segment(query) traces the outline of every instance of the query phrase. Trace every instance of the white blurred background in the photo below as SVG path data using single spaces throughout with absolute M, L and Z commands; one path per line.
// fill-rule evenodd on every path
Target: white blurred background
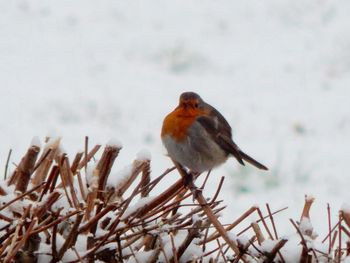
M 210 189 L 215 189 L 221 176 L 226 177 L 221 197 L 228 206 L 224 218 L 230 221 L 252 205 L 269 203 L 273 210 L 287 205 L 290 209 L 281 216 L 299 218 L 305 193 L 317 198 L 310 217 L 319 217 L 320 228 L 326 226 L 326 204 L 331 203 L 332 216 L 337 216 L 337 211 L 350 197 L 350 176 L 348 168 L 350 155 L 350 2 L 345 0 L 334 1 L 328 0 L 211 1 L 207 0 L 174 1 L 166 0 L 142 1 L 121 1 L 63 0 L 57 1 L 14 0 L 0 2 L 0 169 L 4 168 L 9 148 L 13 149 L 11 161 L 17 163 L 27 148 L 33 136 L 61 136 L 64 149 L 69 153 L 70 157 L 84 146 L 84 135 L 90 136 L 90 144 L 105 143 L 111 138 L 117 138 L 125 145 L 117 160 L 115 169 L 121 169 L 132 161 L 138 151 L 146 148 L 151 152 L 153 177 L 172 165 L 165 155 L 159 136 L 163 117 L 176 106 L 179 95 L 184 91 L 197 91 L 202 98 L 222 112 L 234 129 L 234 139 L 241 148 L 270 168 L 270 172 L 261 172 L 251 167 L 240 167 L 233 159 L 213 172 L 209 180 Z M 171 174 L 168 179 L 170 184 L 179 175 Z M 286 219 L 282 227 L 290 225 Z

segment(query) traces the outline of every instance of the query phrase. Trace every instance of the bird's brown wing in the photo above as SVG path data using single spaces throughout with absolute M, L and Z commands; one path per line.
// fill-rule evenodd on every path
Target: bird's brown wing
M 222 149 L 228 153 L 232 154 L 237 160 L 240 164 L 245 165 L 243 160 L 251 164 L 260 169 L 267 170 L 269 169 L 242 151 L 233 141 L 231 137 L 231 129 L 226 120 L 220 115 L 221 118 L 225 120 L 225 122 L 221 122 L 221 120 L 218 122 L 215 119 L 205 116 L 198 117 L 197 120 L 207 131 L 211 135 L 213 139 Z M 223 127 L 219 127 L 217 123 L 220 123 L 224 125 L 226 129 L 223 129 Z
M 212 138 L 224 151 L 233 155 L 237 160 L 240 164 L 245 165 L 240 154 L 240 151 L 237 145 L 228 137 L 220 132 L 220 130 L 218 126 L 218 122 L 212 118 L 206 116 L 202 116 L 197 118 L 197 120 L 206 130 L 212 137 Z M 231 132 L 229 127 L 229 129 L 229 135 Z

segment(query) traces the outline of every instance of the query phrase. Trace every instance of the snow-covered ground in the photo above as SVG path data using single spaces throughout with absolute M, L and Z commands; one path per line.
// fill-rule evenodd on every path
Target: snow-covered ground
M 171 165 L 162 146 L 159 135 L 163 117 L 176 106 L 179 94 L 184 91 L 196 91 L 208 102 L 220 110 L 233 127 L 235 140 L 242 149 L 269 167 L 270 172 L 262 172 L 250 167 L 239 168 L 233 159 L 213 172 L 209 182 L 213 190 L 223 175 L 227 179 L 221 196 L 228 206 L 224 216 L 227 221 L 236 217 L 252 205 L 269 203 L 273 210 L 286 205 L 290 209 L 283 213 L 282 229 L 290 225 L 287 218 L 299 218 L 303 204 L 304 194 L 312 194 L 317 200 L 311 211 L 311 218 L 318 218 L 315 227 L 322 234 L 326 232 L 326 203 L 330 202 L 334 218 L 342 204 L 350 199 L 350 176 L 348 167 L 350 159 L 350 1 L 313 0 L 307 1 L 284 0 L 212 1 L 208 0 L 173 1 L 169 0 L 139 1 L 98 1 L 87 0 L 67 1 L 12 0 L 0 2 L 0 169 L 4 168 L 9 148 L 13 149 L 12 161 L 17 163 L 34 136 L 62 136 L 64 149 L 71 155 L 83 148 L 85 135 L 89 136 L 90 144 L 105 143 L 112 137 L 122 141 L 124 148 L 118 158 L 115 169 L 121 169 L 132 161 L 138 151 L 146 147 L 151 152 L 153 176 L 158 175 Z M 171 173 L 168 180 L 173 181 L 179 176 Z

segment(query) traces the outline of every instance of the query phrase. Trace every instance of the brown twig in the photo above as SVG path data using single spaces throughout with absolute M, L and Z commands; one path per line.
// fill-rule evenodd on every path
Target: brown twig
M 23 194 L 26 190 L 32 173 L 33 172 L 35 163 L 40 150 L 41 149 L 37 146 L 32 146 L 28 149 L 27 153 L 21 161 L 11 178 L 10 181 L 14 181 L 11 183 L 16 184 L 16 190 L 22 192 Z
M 254 231 L 257 238 L 258 244 L 260 245 L 265 241 L 265 237 L 263 235 L 259 226 L 256 222 L 252 222 L 251 224 L 253 231 Z
M 188 231 L 188 234 L 185 239 L 182 243 L 178 249 L 176 257 L 179 259 L 180 259 L 183 254 L 191 243 L 192 243 L 193 239 L 199 237 L 201 228 L 202 222 L 203 221 L 199 220 L 195 222 L 194 222 L 193 226 L 194 228 Z
M 257 211 L 261 221 L 262 221 L 264 227 L 269 236 L 269 238 L 273 240 L 274 239 L 270 230 L 267 225 L 266 220 L 265 222 L 265 218 L 262 214 L 261 210 L 258 208 L 257 207 Z
M 60 169 L 60 173 L 62 181 L 65 191 L 67 186 L 69 188 L 70 198 L 68 194 L 67 192 L 67 197 L 69 201 L 71 200 L 72 203 L 76 209 L 79 209 L 79 201 L 76 195 L 73 182 L 73 175 L 71 171 L 69 161 L 66 155 L 62 155 L 62 160 L 59 167 Z
M 78 233 L 78 229 L 81 222 L 83 218 L 83 214 L 80 213 L 79 215 L 78 213 L 74 224 L 68 236 L 62 246 L 58 253 L 58 259 L 61 259 L 66 251 L 67 251 L 67 249 L 75 245 L 77 239 Z
M 279 239 L 277 232 L 276 226 L 274 220 L 273 215 L 272 215 L 270 207 L 268 203 L 266 203 L 266 206 L 270 220 L 273 227 L 274 235 L 275 235 L 275 239 Z
M 179 259 L 177 255 L 178 255 L 174 240 L 174 237 L 172 233 L 169 233 L 169 237 L 171 242 L 172 252 L 173 256 L 170 260 L 169 259 L 170 263 L 178 263 L 178 259 Z
M 102 210 L 92 218 L 86 223 L 82 226 L 80 227 L 78 232 L 81 233 L 85 232 L 86 231 L 90 230 L 90 228 L 94 225 L 106 214 L 110 211 L 116 208 L 116 206 L 112 204 L 110 205 L 109 205 L 104 209 Z
M 331 251 L 333 249 L 338 235 L 338 231 L 336 229 L 333 233 L 333 235 L 331 243 Z
M 301 221 L 303 218 L 307 218 L 310 219 L 310 210 L 312 203 L 313 205 L 314 199 L 315 198 L 311 197 L 305 196 L 305 202 L 304 206 L 300 219 Z
M 4 180 L 8 179 L 7 178 L 8 167 L 12 152 L 12 149 L 10 149 L 8 153 L 8 154 L 5 167 L 4 176 Z
M 307 263 L 309 259 L 309 255 L 308 253 L 309 249 L 305 239 L 300 229 L 295 222 L 291 219 L 290 220 L 290 221 L 296 230 L 299 235 L 301 239 L 301 243 L 303 247 L 302 254 L 299 262 L 302 263 Z M 311 249 L 314 255 L 314 259 L 315 259 L 317 263 L 318 261 L 315 251 L 312 249 Z
M 46 225 L 39 228 L 34 229 L 31 234 L 36 234 L 44 231 L 52 227 L 57 224 L 58 224 L 71 217 L 81 212 L 77 210 L 76 210 L 72 212 L 71 212 L 66 215 L 59 218 Z
M 98 164 L 97 165 L 96 169 L 98 172 L 98 191 L 97 198 L 98 198 L 102 201 L 103 201 L 102 197 L 102 193 L 106 187 L 107 179 L 110 173 L 113 164 L 121 148 L 119 148 L 115 146 L 106 146 L 101 158 Z
M 59 199 L 60 195 L 60 193 L 58 192 L 52 192 L 42 204 L 36 208 L 35 212 L 36 216 L 40 219 L 50 210 L 52 205 Z
M 0 207 L 0 211 L 4 209 L 12 204 L 17 201 L 37 190 L 41 187 L 42 187 L 44 183 L 41 184 L 36 186 L 22 194 Z
M 213 213 L 205 199 L 202 194 L 201 191 L 197 191 L 197 189 L 192 180 L 192 179 L 181 166 L 181 165 L 174 161 L 173 161 L 175 165 L 182 177 L 186 180 L 189 178 L 188 186 L 197 202 L 202 205 L 204 211 L 211 222 L 216 228 L 220 235 L 237 255 L 241 252 L 240 251 L 236 244 L 229 238 L 226 231 L 217 218 Z
M 72 163 L 71 167 L 71 171 L 74 176 L 77 173 L 79 164 L 84 154 L 84 152 L 78 152 L 75 157 Z
M 338 225 L 339 222 L 337 222 L 335 226 L 333 226 L 331 230 L 322 241 L 323 244 L 336 229 L 337 229 Z
M 237 236 L 239 236 L 246 232 L 247 231 L 252 227 L 250 226 L 247 227 L 238 233 Z M 287 207 L 286 207 L 279 209 L 272 213 L 272 215 L 274 215 L 283 211 L 289 208 Z M 262 218 L 266 219 L 270 216 L 267 216 L 269 215 L 265 216 Z M 259 219 L 256 222 L 258 223 L 262 221 L 263 220 Z
M 51 243 L 52 253 L 52 258 L 51 263 L 57 262 L 59 261 L 57 249 L 57 230 L 58 226 L 56 223 L 54 226 L 53 224 L 52 236 L 51 241 L 52 239 Z
M 49 175 L 48 178 L 47 182 L 46 182 L 44 187 L 39 198 L 39 201 L 43 200 L 42 199 L 47 193 L 50 187 L 57 176 L 58 176 L 59 170 L 58 166 L 53 166 Z M 52 191 L 49 191 L 52 193 L 55 187 L 53 185 L 52 187 Z
M 16 244 L 18 238 L 20 234 L 20 231 L 30 211 L 31 207 L 31 205 L 29 205 L 25 210 L 22 215 L 15 228 L 15 229 L 14 233 L 12 237 L 11 243 L 7 252 L 7 255 L 4 260 L 4 263 L 7 263 L 12 261 L 13 257 L 16 253 L 20 247 L 18 247 L 18 243 Z
M 47 151 L 43 153 L 43 154 L 40 158 L 39 160 L 35 165 L 33 169 L 33 173 L 34 172 L 41 166 L 43 162 L 47 157 L 50 154 L 51 150 L 52 149 L 48 149 Z
M 39 159 L 43 161 L 40 161 L 40 166 L 38 166 L 32 178 L 31 183 L 34 185 L 38 185 L 45 181 L 45 180 L 47 176 L 54 159 L 55 159 L 59 152 L 60 137 L 59 139 L 54 140 L 48 145 L 44 148 L 42 155 Z
M 257 208 L 254 206 L 250 208 L 245 212 L 237 219 L 231 224 L 227 227 L 224 229 L 227 231 L 229 231 L 235 227 L 239 224 L 245 219 L 251 215 Z M 213 233 L 207 238 L 205 242 L 209 242 L 216 239 L 220 236 L 218 233 Z M 203 241 L 202 241 L 198 243 L 201 244 L 203 244 Z
M 338 218 L 338 261 L 339 263 L 341 262 L 342 252 L 342 214 L 340 211 Z
M 120 197 L 124 194 L 134 181 L 139 174 L 145 169 L 147 169 L 148 163 L 149 162 L 135 160 L 132 165 L 132 169 L 129 176 L 123 180 L 120 184 L 115 187 L 115 192 L 116 196 Z M 142 188 L 142 192 L 145 196 L 146 193 L 148 195 L 147 191 L 144 190 L 145 188 L 146 187 Z M 143 177 L 143 179 L 147 179 L 147 177 Z M 143 181 L 142 186 L 144 186 L 144 182 Z
M 101 145 L 95 145 L 93 149 L 91 149 L 91 151 L 87 154 L 84 155 L 84 159 L 82 160 L 78 166 L 77 170 L 80 170 L 88 164 L 88 163 L 95 155 L 101 147 Z M 87 146 L 85 146 L 85 152 L 87 152 Z M 86 143 L 85 145 L 87 145 Z
M 85 190 L 86 185 L 83 184 L 85 183 L 83 183 L 80 171 L 77 171 L 76 174 L 77 174 L 79 189 L 80 189 L 81 197 L 82 197 L 85 202 L 87 197 Z
M 145 197 L 149 195 L 149 190 L 148 186 L 150 182 L 151 178 L 150 172 L 151 174 L 150 162 L 148 159 L 147 162 L 146 161 L 142 171 L 142 176 L 141 180 L 143 183 L 142 187 L 141 188 L 141 197 Z
M 219 252 L 217 256 L 216 261 L 219 261 L 219 256 L 220 254 L 222 258 L 225 263 L 229 262 L 227 261 L 224 253 L 222 250 L 222 246 L 219 240 L 220 239 L 216 239 L 217 245 L 218 243 Z
M 30 232 L 36 223 L 37 219 L 35 217 L 31 222 L 27 230 L 27 231 L 17 244 L 13 249 L 13 250 L 9 252 L 7 257 L 5 258 L 4 263 L 7 263 L 12 262 L 13 259 L 18 250 L 23 246 L 29 237 L 30 236 Z
M 328 241 L 329 239 L 328 250 L 328 254 L 332 253 L 331 252 L 331 222 L 330 207 L 329 203 L 327 203 L 327 210 L 328 226 L 328 233 L 329 237 Z
M 219 184 L 215 193 L 213 197 L 210 202 L 215 202 L 221 190 L 225 177 L 221 177 Z
M 277 242 L 277 243 L 270 252 L 264 253 L 265 257 L 264 261 L 262 262 L 267 263 L 273 263 L 277 255 L 282 247 L 286 244 L 288 240 L 286 239 L 282 239 Z

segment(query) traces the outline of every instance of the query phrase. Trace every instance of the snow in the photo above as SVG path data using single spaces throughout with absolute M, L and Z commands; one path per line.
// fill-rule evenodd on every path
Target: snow
M 148 150 L 145 149 L 141 150 L 141 151 L 137 153 L 136 159 L 140 161 L 150 161 L 151 159 L 151 152 Z
M 275 246 L 278 242 L 278 240 L 272 240 L 266 239 L 268 240 L 263 241 L 260 247 L 260 250 L 264 252 L 270 252 Z
M 236 245 L 240 244 L 244 246 L 250 243 L 250 238 L 246 235 L 244 234 L 240 236 L 236 236 L 233 232 L 232 229 L 229 233 L 228 231 L 228 236 Z
M 134 255 L 129 258 L 126 262 L 129 263 L 133 263 L 144 262 L 146 258 L 147 259 L 150 258 L 153 254 L 154 252 L 155 254 L 154 250 L 151 250 L 147 251 L 138 251 L 134 252 Z
M 250 242 L 249 243 L 250 239 L 247 235 L 241 235 L 243 236 L 239 236 L 237 239 L 239 244 L 244 245 L 242 246 L 247 246 Z
M 194 214 L 193 216 L 192 214 L 192 220 L 193 224 L 197 223 L 200 219 L 201 220 L 200 216 L 198 214 Z
M 106 144 L 106 146 L 111 146 L 121 149 L 123 147 L 122 142 L 114 138 L 111 138 L 111 140 L 110 138 Z
M 10 205 L 2 211 L 3 214 L 8 217 L 11 218 L 13 217 L 11 213 L 9 212 L 13 212 L 22 213 L 24 209 L 30 205 L 33 205 L 33 202 L 27 199 L 22 199 L 24 200 L 18 200 Z M 17 198 L 18 196 L 12 192 L 7 190 L 6 192 L 10 193 L 2 197 L 0 194 L 0 206 L 2 206 Z M 13 188 L 12 185 L 11 187 L 6 188 L 4 189 L 9 189 Z
M 41 142 L 39 137 L 38 136 L 34 136 L 31 141 L 31 145 L 30 143 L 31 146 L 35 146 L 39 148 L 41 148 Z
M 234 233 L 230 232 L 227 233 L 229 238 L 236 244 L 237 244 L 237 240 L 238 238 Z
M 97 187 L 98 185 L 98 176 L 96 176 L 95 171 L 97 164 L 97 162 L 92 164 L 90 163 L 89 162 L 86 169 L 85 178 L 87 183 L 90 187 L 92 186 Z
M 62 259 L 63 262 L 68 262 L 73 261 L 77 259 L 76 253 L 71 249 L 70 248 L 68 249 L 67 250 L 63 256 Z
M 0 223 L 0 229 L 1 229 L 9 224 L 9 223 L 3 220 L 1 220 Z M 4 232 L 5 234 L 5 230 L 1 231 L 0 232 L 0 233 Z M 3 234 L 0 235 L 1 237 L 2 235 Z
M 350 204 L 346 203 L 343 203 L 342 207 L 341 205 L 341 209 L 344 213 L 349 214 L 350 214 Z
M 125 211 L 121 219 L 122 220 L 124 220 L 128 218 L 128 217 L 139 209 L 145 206 L 152 201 L 155 197 L 153 196 L 147 196 L 149 197 L 144 197 L 139 199 L 135 204 L 128 207 Z
M 102 245 L 99 249 L 98 248 L 96 252 L 99 252 L 105 249 L 107 249 L 111 250 L 116 249 L 117 245 L 117 242 L 111 242 L 107 244 L 103 246 Z
M 222 220 L 229 223 L 254 203 L 263 208 L 268 202 L 273 212 L 280 207 L 289 206 L 288 210 L 276 216 L 277 227 L 285 236 L 294 231 L 288 219 L 300 217 L 305 194 L 315 196 L 315 201 L 310 212 L 314 229 L 323 237 L 327 232 L 327 202 L 331 207 L 332 223 L 337 221 L 337 213 L 343 202 L 350 199 L 348 166 L 350 153 L 350 88 L 350 17 L 350 2 L 324 0 L 296 1 L 292 0 L 248 1 L 184 1 L 159 0 L 122 2 L 108 0 L 98 4 L 94 1 L 40 1 L 14 0 L 0 2 L 0 96 L 2 100 L 0 104 L 0 169 L 5 167 L 8 151 L 13 149 L 9 169 L 14 170 L 13 162 L 18 163 L 33 136 L 37 134 L 41 141 L 49 134 L 51 138 L 46 148 L 60 138 L 68 155 L 72 156 L 84 146 L 84 137 L 89 135 L 89 147 L 98 142 L 106 142 L 111 138 L 118 138 L 124 145 L 113 169 L 119 170 L 134 159 L 135 153 L 146 147 L 152 154 L 152 177 L 158 176 L 172 165 L 164 150 L 159 135 L 164 116 L 176 107 L 181 92 L 193 90 L 218 109 L 232 126 L 234 139 L 241 149 L 269 167 L 269 172 L 263 172 L 249 166 L 241 167 L 232 159 L 211 173 L 204 193 L 205 197 L 213 196 L 220 176 L 226 177 L 220 197 L 226 206 Z M 180 177 L 172 173 L 161 185 L 161 190 Z
M 104 236 L 110 232 L 101 228 L 99 226 L 96 230 L 95 237 L 100 237 Z
M 310 195 L 308 196 L 306 196 L 305 200 L 308 202 L 314 202 L 315 198 L 314 196 Z
M 313 242 L 313 246 L 312 246 L 315 250 L 324 254 L 325 255 L 327 255 L 328 251 L 328 244 L 327 244 L 320 242 Z
M 65 237 L 58 233 L 57 236 L 56 241 L 58 251 L 61 247 L 62 247 L 66 240 Z
M 125 183 L 129 179 L 132 174 L 133 166 L 131 165 L 127 165 L 129 166 L 126 166 L 121 170 L 109 176 L 107 181 L 107 185 L 111 187 L 116 187 Z
M 312 233 L 313 231 L 313 227 L 309 218 L 303 217 L 300 222 L 299 227 L 301 232 L 304 233 Z
M 79 254 L 81 255 L 85 254 L 87 246 L 87 239 L 88 235 L 83 234 L 79 234 L 81 235 L 78 235 L 77 240 L 75 244 L 75 247 Z
M 45 145 L 45 150 L 48 149 L 52 148 L 53 149 L 57 148 L 58 147 L 59 147 L 61 140 L 61 138 L 59 137 L 55 138 L 57 137 L 50 137 L 46 144 Z
M 174 243 L 174 245 L 177 251 L 185 239 L 187 235 L 187 231 L 181 230 L 176 233 L 178 234 L 173 236 L 173 244 L 170 238 L 170 235 L 166 234 L 165 233 L 162 237 L 162 243 L 164 252 L 167 256 L 168 259 L 172 257 L 173 253 L 173 245 Z M 203 253 L 200 247 L 195 244 L 196 238 L 188 247 L 185 252 L 180 258 L 180 262 L 187 262 L 199 257 L 202 256 Z M 159 263 L 160 262 L 164 262 L 166 261 L 163 253 L 161 253 L 158 258 Z
M 293 263 L 299 260 L 302 251 L 302 247 L 300 244 L 300 237 L 296 234 L 294 235 L 289 236 L 288 241 L 280 250 L 286 263 Z
M 52 258 L 51 253 L 52 255 L 52 248 L 51 244 L 47 244 L 44 242 L 40 242 L 40 246 L 38 252 L 38 263 L 45 263 L 50 262 Z

